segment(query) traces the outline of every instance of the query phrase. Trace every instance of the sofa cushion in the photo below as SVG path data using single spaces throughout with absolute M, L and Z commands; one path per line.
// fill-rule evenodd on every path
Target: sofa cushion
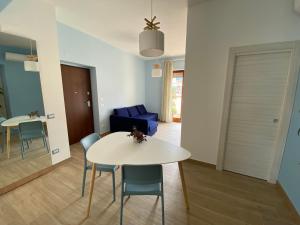
M 138 115 L 137 118 L 142 119 L 150 120 L 155 121 L 157 120 L 157 118 L 156 114 L 152 114 L 148 113 L 143 115 Z
M 151 118 L 153 118 L 153 120 L 158 121 L 158 114 L 157 113 L 153 113 L 147 112 L 147 115 L 151 115 Z
M 136 107 L 134 106 L 130 107 L 127 108 L 130 116 L 133 117 L 139 116 L 139 113 Z
M 147 113 L 147 111 L 144 105 L 137 105 L 136 107 L 139 112 L 140 115 L 143 115 Z
M 114 109 L 115 116 L 116 115 L 118 116 L 129 117 L 129 114 L 127 108 L 117 108 L 119 109 Z

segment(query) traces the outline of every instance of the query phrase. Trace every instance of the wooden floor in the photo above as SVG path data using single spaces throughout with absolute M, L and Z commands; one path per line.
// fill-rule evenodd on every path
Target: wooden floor
M 30 148 L 25 151 L 24 159 L 21 158 L 20 147 L 20 142 L 18 138 L 14 137 L 11 144 L 11 154 L 10 159 L 7 159 L 7 155 L 6 151 L 0 153 L 0 189 L 6 186 L 22 179 L 45 168 L 51 166 L 51 157 L 44 146 L 42 139 L 35 139 L 29 144 Z M 0 135 L 0 141 L 2 138 Z
M 297 224 L 291 212 L 284 203 L 285 198 L 275 185 L 271 185 L 259 180 L 227 172 L 219 172 L 213 169 L 190 162 L 184 162 L 184 168 L 190 199 L 190 211 L 186 212 L 181 188 L 177 164 L 164 165 L 165 195 L 165 205 L 166 225 L 293 225 Z M 84 221 L 88 199 L 88 183 L 86 196 L 81 198 L 81 190 L 83 159 L 80 146 L 76 144 L 71 147 L 72 158 L 48 174 L 0 197 L 0 225 L 69 225 L 73 224 L 96 225 L 119 225 L 120 201 L 120 170 L 118 170 L 116 179 L 117 187 L 117 201 L 112 204 L 111 181 L 111 176 L 104 173 L 96 179 L 92 209 L 90 218 Z M 125 203 L 124 218 L 124 225 L 148 225 L 161 224 L 161 208 L 160 201 L 156 202 L 156 197 L 133 196 Z

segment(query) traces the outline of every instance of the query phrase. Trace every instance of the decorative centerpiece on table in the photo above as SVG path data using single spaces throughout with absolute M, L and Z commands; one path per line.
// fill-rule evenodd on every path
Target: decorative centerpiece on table
M 143 141 L 147 141 L 146 136 L 143 132 L 136 130 L 138 129 L 134 126 L 132 131 L 131 132 L 128 136 L 130 137 L 132 136 L 135 142 L 138 143 L 142 143 Z
M 27 115 L 32 119 L 40 117 L 39 113 L 37 112 L 39 111 L 35 111 L 31 112 Z

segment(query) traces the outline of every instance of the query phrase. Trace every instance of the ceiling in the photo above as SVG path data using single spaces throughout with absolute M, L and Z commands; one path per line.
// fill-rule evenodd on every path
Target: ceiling
M 0 45 L 4 46 L 8 46 L 21 48 L 30 49 L 30 39 L 29 39 L 22 37 L 9 34 L 1 32 L 0 33 Z M 35 41 L 32 41 L 32 46 L 34 50 L 35 48 Z
M 57 18 L 58 21 L 65 24 L 87 33 L 113 46 L 134 54 L 139 55 L 138 41 L 138 36 L 145 26 L 144 17 L 150 18 L 150 0 L 63 0 L 49 0 L 56 6 Z M 153 15 L 156 15 L 161 24 L 161 29 L 165 34 L 165 56 L 177 56 L 185 54 L 186 26 L 187 20 L 187 10 L 188 0 L 153 0 Z

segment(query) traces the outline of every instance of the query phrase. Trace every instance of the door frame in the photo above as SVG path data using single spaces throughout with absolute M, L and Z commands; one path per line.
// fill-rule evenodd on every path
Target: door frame
M 221 126 L 219 137 L 219 147 L 218 151 L 217 164 L 216 166 L 217 170 L 224 170 L 224 162 L 228 128 L 233 85 L 235 69 L 236 59 L 239 55 L 260 54 L 276 52 L 289 52 L 291 55 L 291 61 L 289 70 L 287 88 L 285 93 L 281 111 L 281 117 L 279 123 L 278 131 L 276 136 L 274 148 L 274 153 L 272 161 L 272 165 L 268 173 L 269 174 L 267 180 L 270 183 L 276 183 L 277 181 L 287 136 L 293 107 L 298 77 L 300 62 L 300 41 L 287 42 L 266 44 L 262 44 L 250 46 L 234 47 L 230 48 L 229 53 L 227 73 L 225 84 L 223 107 Z

